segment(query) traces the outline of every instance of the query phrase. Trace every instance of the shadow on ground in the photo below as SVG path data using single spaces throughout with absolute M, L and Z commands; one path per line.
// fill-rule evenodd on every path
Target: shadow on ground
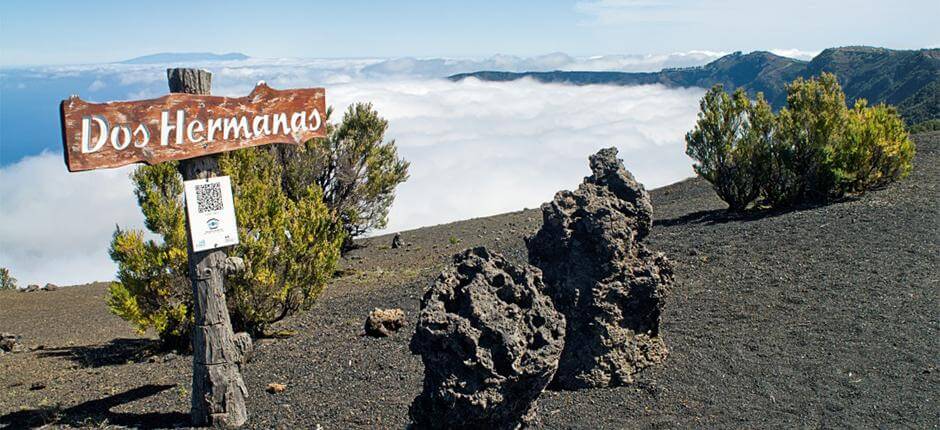
M 19 428 L 29 428 L 53 424 L 77 427 L 106 425 L 113 425 L 144 429 L 165 428 L 185 426 L 189 424 L 189 416 L 180 412 L 164 413 L 122 413 L 109 411 L 113 407 L 152 396 L 176 386 L 177 385 L 146 385 L 118 394 L 95 400 L 85 402 L 69 408 L 63 409 L 59 407 L 47 407 L 19 411 L 0 416 L 0 427 Z
M 732 212 L 724 209 L 702 210 L 688 213 L 684 215 L 668 219 L 654 220 L 654 225 L 667 227 L 672 226 L 691 224 L 702 224 L 707 225 L 722 224 L 730 222 L 745 222 L 776 217 L 794 212 L 810 210 L 858 200 L 858 196 L 847 196 L 825 203 L 807 203 L 779 209 L 762 209 L 754 208 L 741 212 Z
M 104 344 L 75 346 L 52 348 L 47 348 L 36 352 L 41 357 L 62 357 L 70 359 L 82 367 L 97 367 L 126 364 L 128 362 L 140 362 L 159 352 L 159 341 L 151 339 L 129 338 L 118 338 Z

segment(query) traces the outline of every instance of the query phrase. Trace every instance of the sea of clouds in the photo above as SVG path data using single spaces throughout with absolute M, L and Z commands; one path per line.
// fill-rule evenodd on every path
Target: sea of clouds
M 671 89 L 656 85 L 631 87 L 543 84 L 528 80 L 498 83 L 468 79 L 456 83 L 441 78 L 450 74 L 478 70 L 648 70 L 704 64 L 722 54 L 696 52 L 655 56 L 617 56 L 578 58 L 557 54 L 531 58 L 498 56 L 485 59 L 395 59 L 249 60 L 199 65 L 213 71 L 213 94 L 243 96 L 261 79 L 275 88 L 326 86 L 328 103 L 336 108 L 335 121 L 352 102 L 371 102 L 390 123 L 387 137 L 395 140 L 401 156 L 411 162 L 410 179 L 399 187 L 385 233 L 533 207 L 551 199 L 556 190 L 574 188 L 588 172 L 587 156 L 603 147 L 617 146 L 627 167 L 650 189 L 692 176 L 691 161 L 685 156 L 683 136 L 693 125 L 703 88 Z M 50 282 L 66 285 L 113 278 L 116 270 L 106 251 L 115 227 L 144 229 L 128 175 L 133 167 L 68 174 L 59 151 L 54 149 L 30 154 L 11 162 L 4 160 L 0 169 L 0 266 L 9 267 L 21 285 Z M 1 71 L 4 75 L 33 76 L 29 85 L 55 81 L 87 99 L 100 101 L 154 97 L 166 93 L 165 65 L 104 64 L 73 66 L 53 66 Z M 7 137 L 0 148 L 0 159 L 15 143 Z

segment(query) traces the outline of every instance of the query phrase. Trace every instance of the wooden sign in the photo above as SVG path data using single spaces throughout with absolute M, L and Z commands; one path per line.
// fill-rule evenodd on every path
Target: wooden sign
M 165 161 L 185 159 L 271 143 L 301 143 L 313 138 L 325 136 L 326 122 L 325 92 L 323 88 L 275 90 L 260 82 L 248 96 L 239 98 L 175 93 L 151 100 L 102 103 L 88 103 L 75 96 L 61 102 L 60 109 L 66 166 L 71 172 L 116 167 L 134 163 L 154 164 Z

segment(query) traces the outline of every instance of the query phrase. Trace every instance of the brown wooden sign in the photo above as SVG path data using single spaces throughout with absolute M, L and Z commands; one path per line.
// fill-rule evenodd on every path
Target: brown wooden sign
M 234 98 L 176 93 L 150 100 L 102 103 L 88 103 L 75 96 L 63 101 L 60 107 L 65 159 L 68 170 L 76 171 L 116 167 L 134 163 L 154 164 L 165 161 L 185 159 L 248 147 L 276 143 L 301 143 L 312 138 L 325 136 L 326 123 L 325 90 L 322 88 L 275 90 L 261 82 L 247 97 Z

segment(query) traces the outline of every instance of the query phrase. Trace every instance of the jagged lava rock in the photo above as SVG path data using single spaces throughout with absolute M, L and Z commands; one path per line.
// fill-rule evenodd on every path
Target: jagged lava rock
M 643 368 L 663 361 L 668 351 L 660 336 L 659 325 L 664 299 L 672 280 L 672 267 L 663 254 L 650 252 L 640 241 L 649 233 L 652 222 L 652 206 L 647 192 L 624 167 L 618 158 L 616 148 L 607 148 L 590 157 L 591 176 L 587 177 L 576 191 L 559 191 L 553 201 L 542 205 L 543 226 L 527 243 L 530 263 L 542 269 L 547 292 L 567 319 L 566 343 L 552 387 L 567 389 L 620 385 L 632 382 L 632 375 Z
M 500 255 L 483 248 L 474 248 L 454 256 L 454 268 L 441 273 L 422 299 L 419 319 L 410 346 L 413 353 L 421 355 L 425 369 L 423 391 L 411 404 L 410 415 L 416 428 L 478 428 L 511 429 L 534 423 L 535 417 L 535 400 L 554 376 L 564 342 L 564 317 L 554 309 L 550 298 L 543 294 L 541 274 L 537 268 L 515 266 Z

